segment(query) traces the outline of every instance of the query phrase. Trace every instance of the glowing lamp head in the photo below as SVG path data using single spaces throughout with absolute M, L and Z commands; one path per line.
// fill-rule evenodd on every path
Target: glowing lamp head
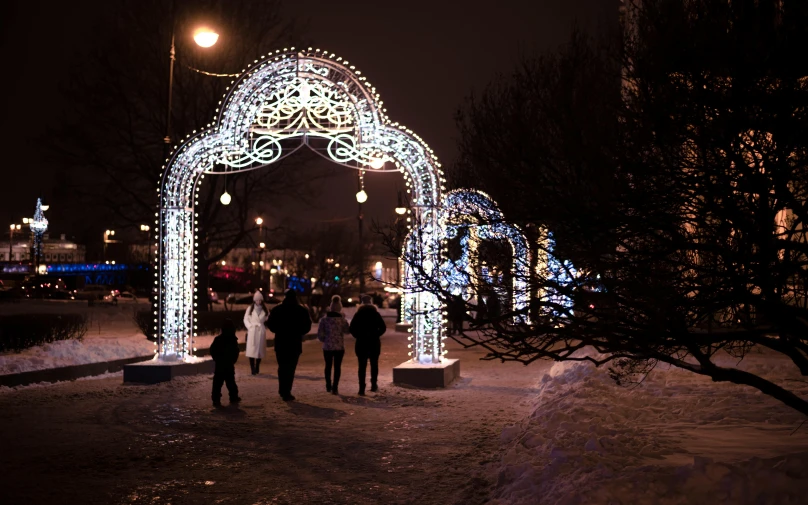
M 379 158 L 376 158 L 372 160 L 370 164 L 371 168 L 376 169 L 381 169 L 384 165 L 385 161 Z
M 396 214 L 400 215 L 404 215 L 406 213 L 407 209 L 404 207 L 396 207 L 395 210 Z
M 263 249 L 267 246 L 266 245 L 264 242 L 260 242 L 262 243 L 259 243 L 259 247 L 262 249 Z
M 363 190 L 360 190 L 360 191 L 356 193 L 356 199 L 358 203 L 362 203 L 366 202 L 368 197 L 367 193 Z
M 255 223 L 260 226 L 261 225 L 263 224 L 263 219 L 260 217 L 259 217 L 255 219 Z
M 49 205 L 47 205 L 43 204 L 42 206 L 41 204 L 41 209 L 42 211 L 46 211 L 49 210 Z
M 200 47 L 207 48 L 213 46 L 217 41 L 219 37 L 218 33 L 206 27 L 200 27 L 195 31 L 193 36 L 194 40 Z
M 231 202 L 231 195 L 226 191 L 221 195 L 220 200 L 221 204 L 225 205 L 229 205 Z

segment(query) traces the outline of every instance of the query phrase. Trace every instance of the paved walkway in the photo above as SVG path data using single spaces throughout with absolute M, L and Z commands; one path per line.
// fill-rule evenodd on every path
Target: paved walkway
M 325 393 L 319 342 L 306 342 L 295 382 L 296 402 L 284 403 L 278 398 L 274 355 L 270 352 L 259 376 L 251 376 L 243 355 L 236 370 L 243 404 L 218 410 L 210 407 L 210 376 L 196 376 L 154 386 L 123 385 L 119 376 L 0 392 L 0 431 L 3 441 L 0 460 L 4 504 L 57 503 L 110 504 L 333 504 L 484 503 L 490 483 L 478 476 L 480 466 L 499 457 L 499 436 L 503 427 L 527 414 L 534 385 L 548 366 L 479 361 L 480 350 L 464 350 L 449 343 L 450 357 L 461 358 L 461 380 L 447 390 L 425 391 L 392 386 L 392 368 L 406 358 L 406 335 L 394 333 L 384 336 L 379 393 L 357 397 L 356 360 L 351 351 L 346 353 L 339 397 Z

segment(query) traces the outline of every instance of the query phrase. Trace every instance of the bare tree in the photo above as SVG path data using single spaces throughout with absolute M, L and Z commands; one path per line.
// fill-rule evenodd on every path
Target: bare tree
M 171 122 L 172 145 L 177 145 L 189 134 L 210 123 L 234 74 L 240 72 L 261 55 L 272 50 L 292 46 L 297 39 L 295 25 L 281 14 L 282 6 L 280 1 L 220 0 L 182 1 L 133 0 L 111 3 L 103 24 L 97 28 L 95 49 L 83 66 L 76 68 L 71 86 L 66 90 L 73 102 L 72 124 L 49 134 L 54 159 L 79 175 L 76 189 L 89 205 L 94 226 L 136 230 L 144 223 L 153 226 L 157 200 L 155 191 L 164 161 L 169 59 L 172 31 L 175 35 L 176 51 Z M 227 190 L 234 196 L 232 205 L 225 207 L 218 203 L 225 182 L 223 176 L 209 176 L 203 185 L 198 207 L 201 234 L 199 256 L 202 267 L 214 263 L 250 236 L 255 229 L 254 216 L 270 205 L 263 203 L 284 197 L 308 198 L 306 180 L 321 174 L 296 170 L 298 165 L 306 163 L 307 158 L 295 157 L 252 172 L 227 177 Z M 194 27 L 206 23 L 215 27 L 221 36 L 219 43 L 208 49 L 199 48 L 192 40 Z M 202 288 L 207 287 L 207 269 L 200 267 Z
M 466 104 L 460 116 L 463 182 L 481 188 L 501 202 L 505 215 L 532 232 L 535 253 L 548 260 L 527 276 L 533 294 L 531 311 L 516 311 L 504 303 L 500 311 L 476 323 L 458 340 L 487 349 L 489 358 L 529 363 L 537 359 L 582 360 L 608 366 L 618 383 L 631 383 L 662 362 L 717 380 L 750 386 L 808 415 L 808 400 L 795 393 L 790 383 L 743 369 L 740 361 L 753 348 L 783 356 L 797 374 L 808 375 L 808 311 L 805 288 L 808 277 L 808 245 L 803 234 L 808 183 L 808 118 L 803 107 L 808 99 L 807 71 L 799 55 L 808 40 L 806 8 L 797 2 L 753 2 L 645 0 L 630 10 L 621 42 L 604 46 L 578 34 L 557 54 L 525 60 L 520 68 Z M 491 296 L 491 280 L 477 268 L 464 274 L 477 299 Z M 421 272 L 420 287 L 450 300 L 440 278 Z M 483 215 L 469 219 L 468 226 L 486 225 Z M 416 254 L 406 259 L 412 268 L 419 268 Z

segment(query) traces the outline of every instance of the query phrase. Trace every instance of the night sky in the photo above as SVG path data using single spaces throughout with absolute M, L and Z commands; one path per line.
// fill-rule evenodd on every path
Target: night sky
M 616 18 L 616 0 L 501 0 L 494 2 L 415 1 L 401 2 L 310 0 L 287 3 L 287 13 L 304 23 L 303 35 L 315 46 L 336 53 L 358 67 L 380 93 L 391 119 L 410 127 L 432 147 L 445 167 L 456 158 L 454 115 L 464 98 L 474 91 L 479 91 L 499 73 L 508 73 L 520 55 L 550 51 L 566 41 L 573 25 L 593 30 L 602 29 Z M 15 221 L 32 214 L 37 195 L 52 201 L 56 176 L 61 169 L 46 162 L 36 142 L 42 142 L 48 125 L 63 121 L 66 107 L 58 88 L 66 82 L 71 65 L 81 61 L 94 43 L 92 26 L 103 19 L 103 1 L 49 2 L 33 0 L 6 5 L 0 21 L 3 69 L 2 162 L 3 193 L 0 202 L 0 222 Z M 350 220 L 356 213 L 354 171 L 346 169 L 319 189 L 322 195 L 316 208 L 285 201 L 276 216 L 266 216 L 274 222 L 293 215 L 299 222 L 315 224 L 319 221 Z M 395 206 L 396 188 L 404 186 L 400 174 L 373 174 L 366 178 L 366 218 L 387 219 Z M 48 213 L 53 233 L 72 233 L 78 226 L 70 209 L 81 203 L 60 198 Z M 106 226 L 102 212 L 98 212 L 99 230 Z

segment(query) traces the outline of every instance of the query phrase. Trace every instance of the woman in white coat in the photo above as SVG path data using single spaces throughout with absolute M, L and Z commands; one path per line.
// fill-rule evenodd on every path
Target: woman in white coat
M 246 351 L 246 355 L 249 359 L 252 375 L 256 375 L 260 373 L 259 369 L 261 360 L 265 357 L 266 351 L 266 329 L 264 324 L 267 320 L 269 314 L 264 302 L 263 294 L 259 291 L 256 291 L 253 297 L 255 303 L 246 310 L 244 317 L 244 325 L 247 330 Z

